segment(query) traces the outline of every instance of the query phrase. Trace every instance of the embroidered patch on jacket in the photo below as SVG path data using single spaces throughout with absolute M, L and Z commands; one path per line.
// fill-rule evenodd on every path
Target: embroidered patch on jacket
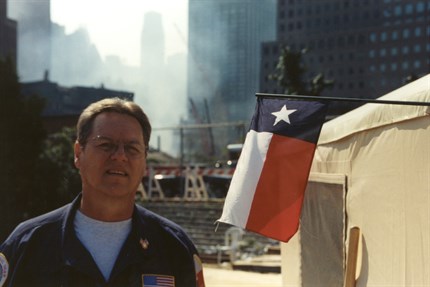
M 8 274 L 9 265 L 7 260 L 4 254 L 0 253 L 0 287 L 4 284 L 7 278 Z
M 197 287 L 205 287 L 205 285 L 203 273 L 203 268 L 202 263 L 198 255 L 196 254 L 193 255 L 194 261 L 195 270 L 196 276 L 196 283 Z
M 148 274 L 143 274 L 142 277 L 143 287 L 175 287 L 175 277 L 173 276 L 164 275 Z

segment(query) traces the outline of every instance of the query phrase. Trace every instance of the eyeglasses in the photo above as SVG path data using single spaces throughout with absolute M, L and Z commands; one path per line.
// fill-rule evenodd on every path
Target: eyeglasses
M 96 150 L 101 152 L 107 155 L 112 155 L 117 152 L 121 145 L 123 148 L 124 152 L 128 158 L 135 159 L 143 158 L 146 155 L 147 149 L 144 144 L 136 141 L 132 141 L 124 143 L 125 142 L 119 142 L 112 139 L 108 137 L 102 136 L 96 136 L 90 140 L 91 144 L 96 148 Z

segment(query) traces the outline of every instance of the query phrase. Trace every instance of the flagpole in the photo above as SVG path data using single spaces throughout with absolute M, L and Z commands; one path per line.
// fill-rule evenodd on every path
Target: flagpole
M 277 94 L 259 93 L 254 94 L 256 97 L 273 98 L 280 98 L 297 99 L 304 100 L 327 101 L 336 101 L 351 102 L 368 103 L 381 104 L 404 105 L 426 106 L 430 106 L 430 102 L 403 101 L 387 100 L 366 99 L 362 98 L 355 98 L 333 97 L 313 96 L 293 95 Z

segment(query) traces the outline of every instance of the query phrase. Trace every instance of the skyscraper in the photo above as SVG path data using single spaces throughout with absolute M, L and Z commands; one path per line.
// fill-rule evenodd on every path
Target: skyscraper
M 50 0 L 42 0 L 38 1 L 9 1 L 11 17 L 18 21 L 18 73 L 21 81 L 28 81 L 37 80 L 43 78 L 44 72 L 51 69 L 51 29 L 50 6 Z
M 155 78 L 159 75 L 153 75 L 164 68 L 165 60 L 165 43 L 163 27 L 162 22 L 162 18 L 160 14 L 156 12 L 149 12 L 145 13 L 141 37 L 141 57 L 140 61 L 143 74 L 144 78 Z M 146 81 L 144 82 L 152 82 L 150 80 Z
M 189 0 L 188 61 L 187 95 L 194 103 L 201 115 L 205 115 L 204 100 L 208 101 L 210 117 L 213 122 L 223 122 L 248 121 L 252 115 L 255 103 L 255 94 L 258 90 L 258 83 L 260 67 L 260 50 L 261 42 L 275 40 L 275 1 L 223 0 L 211 0 L 207 1 Z M 238 141 L 237 132 L 213 137 L 220 140 L 219 144 L 224 145 L 230 141 Z
M 265 43 L 263 47 L 260 87 L 261 92 L 272 93 L 283 93 L 283 89 L 268 77 L 274 70 L 280 54 L 281 47 L 287 46 L 295 52 L 305 48 L 309 51 L 303 56 L 304 64 L 307 69 L 306 77 L 310 78 L 321 72 L 328 78 L 335 81 L 333 88 L 327 89 L 322 94 L 326 96 L 368 98 L 375 98 L 401 86 L 409 79 L 430 73 L 430 0 L 371 0 L 350 1 L 338 0 L 277 0 L 277 41 Z
M 0 59 L 4 59 L 7 57 L 11 57 L 12 61 L 16 64 L 17 44 L 17 24 L 15 20 L 8 19 L 7 12 L 7 0 L 0 0 Z
M 165 65 L 164 56 L 165 58 L 164 34 L 161 15 L 156 12 L 149 12 L 144 15 L 142 32 L 141 35 L 141 53 L 140 66 L 141 76 L 140 74 L 141 82 L 139 96 L 142 97 L 141 101 L 147 105 L 151 105 L 152 101 L 148 99 L 158 98 L 161 103 L 161 97 L 165 95 L 163 81 Z M 155 110 L 152 118 L 157 117 Z

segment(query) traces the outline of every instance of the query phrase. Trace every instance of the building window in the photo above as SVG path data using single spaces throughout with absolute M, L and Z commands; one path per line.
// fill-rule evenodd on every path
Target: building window
M 392 31 L 392 35 L 391 39 L 393 40 L 397 40 L 398 38 L 398 32 L 396 31 Z
M 381 35 L 381 41 L 384 42 L 387 40 L 387 33 L 386 32 L 382 32 Z
M 362 16 L 363 19 L 365 20 L 369 19 L 369 12 L 367 11 L 365 11 Z
M 398 51 L 397 47 L 393 47 L 392 49 L 391 47 L 391 55 L 393 56 L 397 55 Z
M 398 6 L 395 6 L 394 11 L 395 16 L 401 16 L 402 14 L 402 7 L 400 5 L 396 5 Z
M 283 24 L 280 25 L 280 30 L 281 32 L 285 32 L 285 25 Z
M 414 68 L 420 68 L 421 66 L 421 62 L 417 60 L 415 61 L 414 62 Z
M 421 46 L 418 44 L 414 46 L 414 52 L 416 53 L 420 53 L 421 51 Z
M 380 50 L 379 53 L 380 57 L 385 57 L 386 55 L 386 49 L 384 48 Z
M 373 16 L 376 20 L 377 19 L 380 17 L 380 13 L 379 9 L 377 9 L 373 11 Z
M 404 29 L 402 35 L 404 39 L 405 39 L 409 38 L 410 34 L 410 33 L 409 29 Z
M 415 37 L 420 37 L 421 35 L 421 27 L 416 27 L 414 31 Z
M 376 33 L 372 32 L 370 35 L 370 42 L 375 43 L 376 41 L 376 37 L 377 39 Z
M 413 13 L 413 4 L 407 4 L 405 7 L 405 13 L 409 15 Z
M 333 24 L 335 25 L 339 24 L 340 20 L 340 19 L 339 15 L 335 15 L 333 18 Z
M 344 24 L 345 23 L 349 23 L 350 18 L 349 15 L 345 14 L 343 17 Z
M 402 49 L 402 53 L 406 55 L 409 53 L 409 47 L 408 46 L 404 46 Z
M 418 2 L 416 5 L 416 9 L 417 13 L 419 13 L 424 12 L 425 8 L 425 6 L 424 2 Z
M 385 64 L 381 64 L 379 68 L 381 72 L 385 72 L 386 68 L 386 65 Z
M 406 61 L 402 63 L 402 66 L 403 70 L 407 70 L 409 67 L 409 63 Z
M 345 43 L 345 39 L 341 36 L 339 37 L 337 43 L 338 41 L 338 46 L 340 47 L 344 47 Z
M 391 69 L 392 71 L 396 71 L 397 69 L 397 63 L 391 63 Z

